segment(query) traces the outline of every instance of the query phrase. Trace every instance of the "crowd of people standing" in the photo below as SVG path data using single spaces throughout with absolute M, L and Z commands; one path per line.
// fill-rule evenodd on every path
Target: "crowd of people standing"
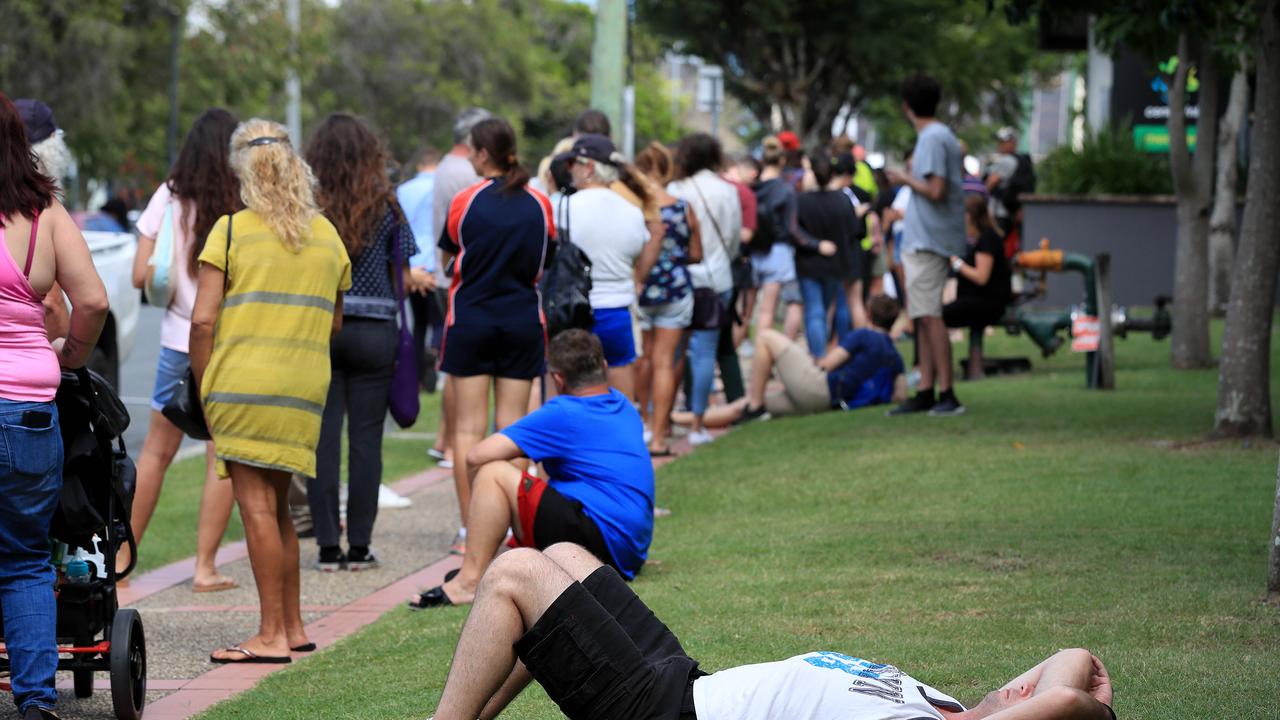
M 534 177 L 525 167 L 512 124 L 477 107 L 459 113 L 447 153 L 424 147 L 398 188 L 390 178 L 394 163 L 376 128 L 358 116 L 339 113 L 323 118 L 300 149 L 277 123 L 210 109 L 194 122 L 173 167 L 139 217 L 134 285 L 151 290 L 160 247 L 172 247 L 172 294 L 167 298 L 148 434 L 139 458 L 132 519 L 141 542 L 183 433 L 163 412 L 186 382 L 198 387 L 209 429 L 194 591 L 234 588 L 213 562 L 234 502 L 240 508 L 261 608 L 260 632 L 240 644 L 213 652 L 213 662 L 288 662 L 289 653 L 311 650 L 300 615 L 299 531 L 290 512 L 290 495 L 304 489 L 321 572 L 377 568 L 373 543 L 382 482 L 382 442 L 388 409 L 404 393 L 441 392 L 439 430 L 428 454 L 454 475 L 461 522 L 451 550 L 465 557 L 463 573 L 413 599 L 414 608 L 467 602 L 501 541 L 541 548 L 557 541 L 581 544 L 629 578 L 644 564 L 654 515 L 651 457 L 669 455 L 676 425 L 686 425 L 690 445 L 712 442 L 711 428 L 738 422 L 896 402 L 890 414 L 954 415 L 965 411 L 953 388 L 948 326 L 979 329 L 997 323 L 1011 297 L 1006 235 L 1016 227 L 1011 201 L 988 199 L 1019 167 L 1002 167 L 995 181 L 970 188 L 956 136 L 934 116 L 941 93 L 935 81 L 918 75 L 903 83 L 903 107 L 919 136 L 907 169 L 873 173 L 858 148 L 842 142 L 804 150 L 794 132 L 766 136 L 757 152 L 728 158 L 715 136 L 697 132 L 670 146 L 654 141 L 629 160 L 614 145 L 607 116 L 588 109 Z M 0 304 L 12 304 L 27 323 L 0 322 L 0 346 L 21 342 L 43 373 L 0 362 L 0 414 L 19 415 L 49 402 L 58 363 L 75 368 L 101 325 L 99 291 L 74 244 L 47 172 L 18 162 L 0 193 L 0 237 L 9 254 L 0 266 Z M 590 320 L 551 337 L 539 283 L 555 255 L 580 250 Z M 50 344 L 39 307 L 55 278 L 71 300 L 70 331 Z M 0 95 L 0 139 L 30 155 L 13 104 Z M 917 343 L 917 392 L 908 398 L 908 372 L 891 339 L 906 331 Z M 38 526 L 12 538 L 14 557 L 38 554 Z M 50 477 L 51 445 L 22 472 Z M 346 501 L 341 498 L 343 427 L 348 441 Z M 34 689 L 18 703 L 48 709 L 47 698 Z M 403 363 L 415 365 L 411 387 L 398 382 Z M 956 275 L 956 297 L 944 303 L 944 287 Z M 739 358 L 752 358 L 746 379 Z

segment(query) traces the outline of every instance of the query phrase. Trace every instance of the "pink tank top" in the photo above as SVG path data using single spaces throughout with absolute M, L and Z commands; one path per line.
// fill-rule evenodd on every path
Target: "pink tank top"
M 23 402 L 46 402 L 54 399 L 61 377 L 60 365 L 45 332 L 43 298 L 34 291 L 27 278 L 34 255 L 39 216 L 34 219 L 24 267 L 19 267 L 5 246 L 5 228 L 0 224 L 0 269 L 0 399 Z

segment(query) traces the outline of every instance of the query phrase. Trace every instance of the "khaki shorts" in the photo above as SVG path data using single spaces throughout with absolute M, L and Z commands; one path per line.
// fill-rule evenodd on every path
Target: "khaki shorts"
M 913 319 L 924 317 L 941 317 L 942 313 L 944 287 L 948 276 L 949 262 L 948 258 L 927 251 L 916 251 L 903 254 L 903 265 L 907 295 L 907 307 L 909 316 Z
M 800 343 L 793 343 L 775 358 L 775 367 L 785 391 L 768 395 L 765 399 L 765 409 L 773 416 L 812 414 L 831 409 L 832 404 L 826 372 L 817 367 L 811 359 L 806 346 Z

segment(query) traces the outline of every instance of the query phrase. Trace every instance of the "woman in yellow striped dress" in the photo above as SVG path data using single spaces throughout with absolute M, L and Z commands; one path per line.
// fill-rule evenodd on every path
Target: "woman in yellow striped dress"
M 212 662 L 289 663 L 290 653 L 315 649 L 306 637 L 301 616 L 298 541 L 289 513 L 287 499 L 291 472 L 313 477 L 321 419 L 330 379 L 329 341 L 341 323 L 342 292 L 351 286 L 351 262 L 333 225 L 320 214 L 313 195 L 314 177 L 291 146 L 283 126 L 256 118 L 240 125 L 231 138 L 231 164 L 240 181 L 245 210 L 217 221 L 200 256 L 197 298 L 193 309 L 190 354 L 223 477 L 229 474 L 245 528 L 246 541 L 259 595 L 261 617 L 259 633 L 239 645 L 214 651 Z

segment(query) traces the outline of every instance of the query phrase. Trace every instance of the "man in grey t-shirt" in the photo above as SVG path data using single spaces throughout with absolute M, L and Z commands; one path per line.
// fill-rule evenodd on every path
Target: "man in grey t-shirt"
M 952 360 L 950 344 L 942 317 L 942 293 L 948 274 L 948 257 L 964 254 L 966 244 L 963 183 L 963 151 L 951 130 L 935 118 L 941 90 L 934 78 L 918 74 L 902 83 L 903 109 L 918 133 L 911 174 L 889 170 L 890 180 L 910 187 L 913 201 L 904 221 L 902 252 L 908 311 L 914 322 L 919 344 L 920 382 L 915 396 L 889 413 L 894 415 L 921 412 L 937 415 L 953 415 L 965 412 L 952 389 Z

